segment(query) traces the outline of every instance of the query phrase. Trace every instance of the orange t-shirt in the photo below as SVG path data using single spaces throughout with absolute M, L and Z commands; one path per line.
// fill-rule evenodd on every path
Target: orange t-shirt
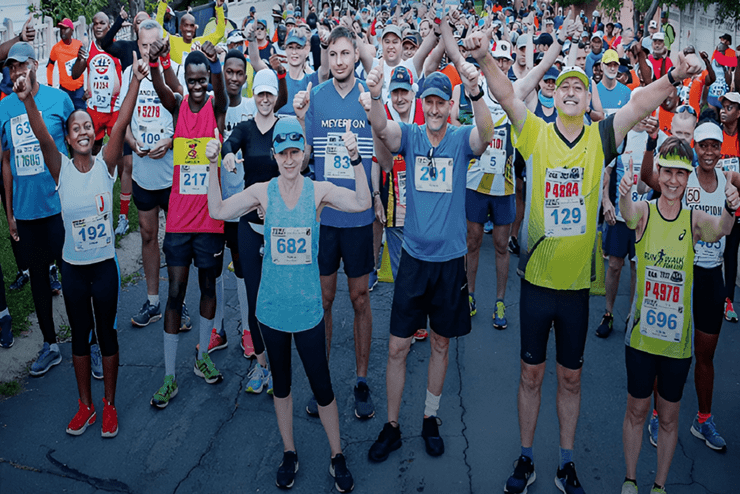
M 666 111 L 662 108 L 659 107 L 656 111 L 658 112 L 659 129 L 665 133 L 669 136 L 673 135 L 671 131 L 672 125 L 672 121 L 675 115 L 674 113 Z
M 723 141 L 721 149 L 722 157 L 740 157 L 740 151 L 738 148 L 738 132 L 731 136 L 723 130 Z
M 70 91 L 74 91 L 82 87 L 84 82 L 84 76 L 81 76 L 77 79 L 72 79 L 71 75 L 72 69 L 75 63 L 79 50 L 82 46 L 82 42 L 73 38 L 68 46 L 64 41 L 60 41 L 52 47 L 49 57 L 49 61 L 47 67 L 47 81 L 49 86 L 53 86 L 53 64 L 58 62 L 59 78 L 60 86 L 65 89 Z
M 708 74 L 708 70 L 704 70 L 698 77 L 684 80 L 684 86 L 689 87 L 688 99 L 688 103 L 697 113 L 698 116 L 701 111 L 701 100 L 706 78 Z
M 446 66 L 440 72 L 448 76 L 451 82 L 453 89 L 457 85 L 462 83 L 461 79 L 454 65 L 450 63 Z
M 628 83 L 627 86 L 630 90 L 634 90 L 635 89 L 641 85 L 640 80 L 635 70 L 633 68 L 630 72 L 630 73 L 632 77 L 632 81 L 629 85 Z

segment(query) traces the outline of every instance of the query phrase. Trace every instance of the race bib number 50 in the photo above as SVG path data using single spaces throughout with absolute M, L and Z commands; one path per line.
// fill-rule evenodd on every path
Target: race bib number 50
M 310 227 L 292 227 L 288 228 L 276 227 L 272 227 L 270 234 L 271 244 L 271 254 L 273 263 L 279 265 L 298 265 L 311 264 L 312 260 L 312 251 L 311 236 L 312 232 Z
M 575 236 L 585 234 L 587 222 L 587 215 L 584 198 L 582 194 L 583 180 L 583 168 L 578 166 L 573 168 L 560 168 L 546 169 L 544 197 L 544 213 L 545 233 L 546 237 L 558 237 Z
M 641 305 L 640 328 L 641 335 L 669 342 L 680 342 L 683 330 L 684 313 L 683 298 L 685 286 L 685 272 L 652 266 L 646 266 L 645 271 L 645 283 L 643 300 Z

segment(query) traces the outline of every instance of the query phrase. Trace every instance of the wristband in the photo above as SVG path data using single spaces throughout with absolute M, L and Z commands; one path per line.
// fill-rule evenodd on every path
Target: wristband
M 159 66 L 159 60 L 154 60 L 156 61 L 151 61 L 149 62 L 149 66 L 152 68 L 158 68 Z
M 484 95 L 484 92 L 480 86 L 479 87 L 479 92 L 478 94 L 474 96 L 470 96 L 470 100 L 474 102 L 476 102 L 481 99 Z
M 441 18 L 437 18 L 439 17 L 435 18 L 434 19 L 434 23 L 438 25 L 442 24 L 441 23 Z
M 683 80 L 677 80 L 673 78 L 672 72 L 676 69 L 673 67 L 667 71 L 666 75 L 669 81 L 673 86 L 677 87 L 681 85 L 682 81 Z
M 170 55 L 168 52 L 167 55 L 163 57 L 160 57 L 160 60 L 163 70 L 165 70 L 169 69 L 171 65 L 171 60 Z
M 646 150 L 649 151 L 654 152 L 657 147 L 657 142 L 658 142 L 657 138 L 658 137 L 654 138 L 651 136 L 649 136 L 647 141 Z
M 380 195 L 380 191 L 374 191 L 372 194 L 373 197 L 379 197 Z
M 325 49 L 324 50 L 328 49 L 328 44 L 324 45 L 325 44 L 320 44 L 321 49 Z
M 371 99 L 377 101 L 381 99 L 382 95 L 382 92 L 381 94 L 377 96 L 379 97 L 375 97 L 371 95 Z
M 280 80 L 285 79 L 287 72 L 288 71 L 285 71 L 281 73 L 277 73 L 277 79 Z
M 736 210 L 731 209 L 731 208 L 728 201 L 726 199 L 725 204 L 725 210 L 732 216 L 734 216 L 736 212 Z
M 351 160 L 351 165 L 353 166 L 362 165 L 362 158 L 358 153 L 358 156 L 356 160 Z
M 220 63 L 217 59 L 215 62 L 210 62 L 210 69 L 212 74 L 219 74 L 222 72 L 222 68 Z

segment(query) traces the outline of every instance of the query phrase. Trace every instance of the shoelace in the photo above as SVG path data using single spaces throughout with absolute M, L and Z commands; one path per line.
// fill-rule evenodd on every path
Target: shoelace
M 497 303 L 496 311 L 497 317 L 501 319 L 504 317 L 505 311 L 505 307 L 503 303 Z

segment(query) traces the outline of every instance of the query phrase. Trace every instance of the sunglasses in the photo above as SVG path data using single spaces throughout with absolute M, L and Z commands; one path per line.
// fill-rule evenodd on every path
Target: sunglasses
M 279 134 L 275 136 L 273 140 L 275 144 L 280 144 L 286 141 L 299 142 L 303 141 L 303 134 L 296 132 L 284 134 Z
M 435 180 L 437 175 L 437 171 L 435 162 L 434 161 L 434 153 L 435 149 L 433 146 L 428 153 L 429 165 L 429 176 L 431 180 Z
M 694 108 L 689 105 L 682 105 L 676 108 L 676 113 L 682 113 L 687 112 L 693 116 L 696 116 L 697 114 Z
M 259 26 L 255 27 L 255 31 L 265 30 L 267 29 L 263 26 L 261 25 L 257 25 Z

